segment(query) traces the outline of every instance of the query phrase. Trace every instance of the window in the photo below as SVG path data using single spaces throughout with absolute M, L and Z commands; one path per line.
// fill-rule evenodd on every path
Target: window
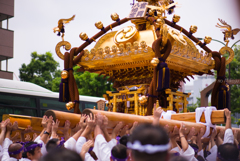
M 50 109 L 62 111 L 66 111 L 67 110 L 66 107 L 66 103 L 64 102 L 59 102 L 56 98 L 55 100 L 53 99 L 46 99 L 40 98 L 40 108 L 43 109 Z
M 36 108 L 36 103 L 35 99 L 28 96 L 22 96 L 11 94 L 4 93 L 0 93 L 0 105 L 4 105 L 15 106 L 20 107 L 18 106 L 25 107 L 32 107 Z
M 0 120 L 2 120 L 2 115 L 5 114 L 13 114 L 13 109 L 11 108 L 7 108 L 3 106 L 0 105 Z
M 19 108 L 14 108 L 13 111 L 14 109 L 14 114 L 21 115 L 32 116 L 36 117 L 37 115 L 37 114 L 36 110 L 31 109 Z

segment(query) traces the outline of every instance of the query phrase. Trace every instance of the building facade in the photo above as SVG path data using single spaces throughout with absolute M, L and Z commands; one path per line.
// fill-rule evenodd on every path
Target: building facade
M 198 76 L 196 81 L 195 79 L 193 82 L 193 85 L 185 85 L 184 88 L 184 92 L 186 93 L 190 92 L 191 94 L 189 98 L 188 99 L 188 105 L 192 105 L 196 103 L 197 103 L 197 98 L 200 98 L 201 96 L 200 92 L 208 86 L 210 85 L 216 80 L 214 76 L 212 75 L 204 75 L 202 76 Z M 211 94 L 208 99 L 209 99 L 209 103 L 211 99 Z
M 0 78 L 9 79 L 13 79 L 13 72 L 8 71 L 8 59 L 14 58 L 13 57 L 13 50 L 14 32 L 10 30 L 9 29 L 9 19 L 13 17 L 14 15 L 14 0 L 0 0 Z M 2 62 L 5 61 L 6 67 L 2 67 Z M 7 22 L 4 24 L 7 24 L 3 26 L 3 21 Z

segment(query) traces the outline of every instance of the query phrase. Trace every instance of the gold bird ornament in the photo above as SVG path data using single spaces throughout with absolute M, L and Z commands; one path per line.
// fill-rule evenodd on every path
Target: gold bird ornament
M 58 26 L 53 28 L 53 31 L 54 33 L 57 32 L 59 33 L 57 35 L 62 37 L 62 41 L 64 41 L 64 32 L 65 34 L 64 24 L 68 23 L 73 20 L 74 20 L 75 16 L 74 14 L 71 18 L 67 19 L 60 19 L 58 22 Z M 62 36 L 61 34 L 62 32 Z
M 224 21 L 223 20 L 219 18 L 218 20 L 223 24 L 221 26 L 218 22 L 216 26 L 217 27 L 222 29 L 222 33 L 224 34 L 224 40 L 226 43 L 226 47 L 228 44 L 229 40 L 228 40 L 229 38 L 234 39 L 234 35 L 236 35 L 240 30 L 239 28 L 236 28 L 232 30 L 232 27 Z

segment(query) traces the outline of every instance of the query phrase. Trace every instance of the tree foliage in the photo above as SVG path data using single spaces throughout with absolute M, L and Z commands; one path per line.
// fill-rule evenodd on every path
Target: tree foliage
M 76 66 L 73 68 L 74 72 L 74 77 L 76 81 L 78 88 L 79 94 L 82 95 L 91 96 L 102 97 L 102 95 L 106 93 L 107 90 L 111 91 L 114 90 L 112 86 L 114 84 L 111 82 L 107 81 L 108 77 L 104 78 L 103 79 L 104 75 L 98 76 L 100 74 L 87 72 L 78 72 L 76 71 L 80 68 L 77 66 Z M 58 78 L 57 76 L 53 81 L 53 86 L 52 90 L 56 92 L 60 91 L 59 90 L 59 85 L 61 81 L 61 79 L 60 74 Z
M 24 62 L 19 70 L 20 74 L 19 78 L 20 78 L 21 81 L 31 82 L 38 85 L 48 89 L 51 90 L 52 90 L 52 83 L 53 79 L 57 76 L 55 75 L 60 72 L 57 68 L 59 65 L 60 64 L 53 59 L 52 54 L 53 53 L 47 52 L 44 54 L 37 54 L 37 52 L 32 52 L 31 55 L 31 61 L 27 66 Z
M 197 97 L 197 102 L 196 103 L 192 105 L 187 107 L 187 110 L 190 112 L 195 112 L 195 110 L 196 108 L 201 106 L 201 99 Z
M 234 79 L 240 79 L 240 45 L 234 47 L 234 51 L 235 55 L 233 61 L 231 62 L 230 69 L 230 80 L 226 80 L 229 81 L 234 81 Z M 236 112 L 240 113 L 240 84 L 235 84 L 237 85 L 231 85 L 230 96 L 231 94 L 231 110 L 234 114 Z M 228 78 L 229 74 L 228 69 L 229 69 L 229 65 L 227 65 L 226 68 L 226 77 Z M 239 81 L 238 83 L 240 83 Z

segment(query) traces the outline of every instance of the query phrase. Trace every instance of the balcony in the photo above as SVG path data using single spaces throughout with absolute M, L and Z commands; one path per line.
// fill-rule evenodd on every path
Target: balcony
M 5 60 L 7 58 L 13 58 L 13 44 L 14 32 L 10 30 L 0 28 L 0 60 Z
M 13 80 L 13 72 L 3 71 L 0 70 L 0 78 Z
M 0 0 L 0 21 L 2 21 L 6 19 L 8 19 L 14 16 L 14 0 Z

